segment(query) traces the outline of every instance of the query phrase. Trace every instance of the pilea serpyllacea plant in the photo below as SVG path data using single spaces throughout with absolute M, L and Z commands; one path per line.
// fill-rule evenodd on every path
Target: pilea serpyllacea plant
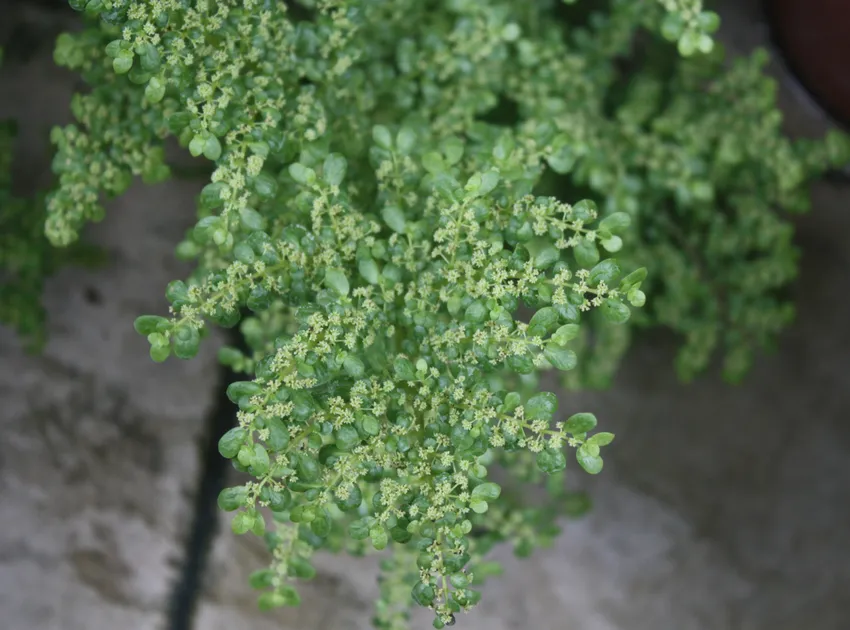
M 73 99 L 74 124 L 54 130 L 56 186 L 45 199 L 45 235 L 55 246 L 74 244 L 84 223 L 104 217 L 103 197 L 122 193 L 136 175 L 151 183 L 170 177 L 163 144 L 170 137 L 211 164 L 211 176 L 198 197 L 198 222 L 175 247 L 178 257 L 196 262 L 192 275 L 167 285 L 171 316 L 140 315 L 134 327 L 148 339 L 153 360 L 192 359 L 211 326 L 238 327 L 250 351 L 224 347 L 218 358 L 245 377 L 227 388 L 239 421 L 219 442 L 219 450 L 249 481 L 222 491 L 218 505 L 232 514 L 232 531 L 265 537 L 272 564 L 251 576 L 262 607 L 298 604 L 297 582 L 316 573 L 309 560 L 315 548 L 355 552 L 389 548 L 374 622 L 378 628 L 405 629 L 411 604 L 433 608 L 435 628 L 451 625 L 481 599 L 481 581 L 497 569 L 485 556 L 494 544 L 508 540 L 523 555 L 552 540 L 569 503 L 562 479 L 569 460 L 592 475 L 603 470 L 602 450 L 615 436 L 597 429 L 596 417 L 539 386 L 541 371 L 562 370 L 571 388 L 607 384 L 636 326 L 667 326 L 684 338 L 677 367 L 685 378 L 704 369 L 718 348 L 726 347 L 725 373 L 734 380 L 742 375 L 754 350 L 768 343 L 793 314 L 781 293 L 796 271 L 791 227 L 778 212 L 806 208 L 806 182 L 849 157 L 845 138 L 793 143 L 782 136 L 773 82 L 762 75 L 763 53 L 729 66 L 712 37 L 719 20 L 696 0 L 561 2 L 553 0 L 71 0 L 87 19 L 87 28 L 58 38 L 55 61 L 80 72 L 91 89 Z M 529 505 L 521 485 L 545 480 L 550 502 Z M 504 490 L 489 474 L 502 469 Z

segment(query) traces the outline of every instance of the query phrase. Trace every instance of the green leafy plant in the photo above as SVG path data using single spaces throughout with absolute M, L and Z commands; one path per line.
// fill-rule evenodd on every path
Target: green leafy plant
M 45 314 L 41 301 L 44 279 L 64 264 L 96 265 L 102 261 L 99 251 L 78 241 L 71 247 L 62 250 L 52 246 L 45 235 L 46 201 L 43 192 L 28 197 L 13 190 L 13 158 L 15 154 L 16 124 L 14 120 L 0 121 L 0 323 L 14 328 L 31 352 L 42 348 L 46 337 Z M 0 62 L 2 62 L 2 49 L 0 49 Z
M 720 345 L 727 347 L 725 374 L 738 379 L 755 349 L 768 344 L 792 314 L 781 293 L 796 271 L 791 228 L 777 211 L 805 209 L 807 181 L 848 158 L 848 142 L 838 134 L 822 142 L 793 143 L 782 137 L 772 82 L 761 74 L 761 54 L 727 68 L 712 35 L 719 21 L 696 0 L 611 1 L 598 11 L 551 0 L 304 0 L 288 3 L 265 0 L 71 0 L 90 19 L 87 29 L 58 38 L 56 63 L 79 71 L 91 88 L 72 102 L 76 123 L 53 131 L 57 187 L 47 196 L 45 234 L 56 246 L 74 243 L 83 224 L 103 218 L 102 196 L 121 194 L 136 175 L 151 183 L 169 177 L 162 144 L 169 136 L 215 167 L 198 200 L 198 222 L 176 249 L 178 257 L 197 261 L 191 277 L 167 285 L 170 317 L 141 316 L 134 323 L 156 361 L 193 358 L 211 326 L 238 327 L 251 351 L 225 347 L 218 358 L 246 378 L 228 387 L 239 421 L 219 442 L 219 451 L 249 480 L 220 493 L 234 532 L 265 537 L 273 564 L 251 576 L 262 608 L 299 603 L 295 581 L 315 574 L 309 558 L 316 548 L 357 553 L 388 548 L 375 620 L 377 628 L 404 629 L 412 603 L 432 608 L 440 629 L 479 602 L 478 584 L 499 570 L 485 556 L 495 543 L 507 541 L 523 556 L 558 533 L 558 517 L 586 509 L 586 498 L 564 491 L 565 449 L 588 474 L 600 473 L 612 433 L 597 432 L 595 415 L 567 407 L 561 414 L 556 394 L 539 390 L 540 372 L 562 370 L 570 387 L 606 385 L 627 347 L 632 326 L 666 326 L 684 337 L 677 367 L 686 379 L 704 368 Z M 548 501 L 531 501 L 526 485 L 545 481 Z

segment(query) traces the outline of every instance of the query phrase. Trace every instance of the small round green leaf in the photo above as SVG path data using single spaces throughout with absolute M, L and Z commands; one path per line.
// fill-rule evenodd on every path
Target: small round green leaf
M 343 362 L 343 367 L 347 375 L 355 379 L 362 378 L 365 373 L 365 366 L 362 360 L 353 355 L 348 355 Z
M 144 315 L 136 318 L 134 322 L 134 327 L 137 332 L 142 335 L 147 336 L 155 332 L 162 332 L 162 328 L 167 327 L 169 320 L 163 317 L 150 315 Z
M 485 305 L 480 301 L 474 301 L 466 309 L 464 313 L 464 320 L 469 323 L 476 324 L 480 324 L 487 320 L 489 314 Z
M 363 540 L 369 537 L 370 528 L 363 520 L 358 520 L 352 522 L 349 526 L 349 534 L 352 539 L 357 540 Z
M 212 161 L 216 161 L 221 157 L 222 151 L 222 147 L 220 142 L 216 136 L 210 133 L 204 142 L 203 153 L 206 158 Z
M 251 530 L 254 525 L 254 516 L 253 512 L 243 511 L 235 515 L 231 523 L 231 528 L 234 533 L 238 535 L 244 534 Z
M 606 432 L 600 432 L 590 437 L 587 441 L 588 444 L 593 444 L 600 447 L 609 445 L 615 438 L 614 434 Z
M 564 426 L 565 430 L 574 435 L 586 433 L 597 426 L 597 419 L 594 414 L 587 412 L 583 412 L 572 415 L 568 418 Z
M 218 496 L 217 503 L 219 508 L 225 511 L 233 511 L 244 506 L 246 500 L 248 495 L 247 490 L 244 486 L 236 486 L 238 487 L 226 488 L 221 491 Z
M 383 149 L 390 150 L 392 149 L 392 137 L 388 128 L 382 125 L 375 125 L 372 130 L 372 137 L 376 145 Z
M 232 402 L 237 403 L 243 398 L 256 395 L 262 392 L 262 387 L 257 383 L 253 381 L 238 381 L 230 384 L 227 388 L 226 393 L 228 397 Z
M 119 74 L 125 74 L 130 71 L 133 65 L 134 57 L 132 51 L 121 51 L 117 57 L 112 61 L 112 65 L 115 72 Z
M 566 461 L 564 453 L 560 450 L 547 449 L 538 453 L 536 460 L 537 466 L 541 471 L 547 474 L 554 474 L 565 469 L 566 465 Z
M 199 349 L 200 339 L 200 332 L 194 327 L 189 325 L 183 324 L 176 329 L 173 334 L 173 344 L 174 354 L 181 359 L 190 359 L 196 356 Z
M 531 336 L 543 336 L 555 327 L 559 321 L 559 313 L 554 307 L 543 307 L 534 314 L 529 322 L 528 333 Z
M 578 336 L 580 329 L 577 324 L 567 324 L 558 328 L 551 338 L 551 341 L 559 345 L 565 345 Z
M 362 428 L 366 435 L 371 436 L 375 436 L 379 434 L 380 430 L 380 424 L 379 420 L 375 417 L 371 415 L 366 415 L 362 420 Z
M 152 346 L 149 353 L 152 360 L 159 363 L 163 362 L 170 356 L 171 350 L 170 346 L 166 345 L 161 346 Z
M 316 174 L 314 170 L 297 162 L 289 165 L 289 173 L 294 180 L 300 184 L 306 186 L 312 186 L 316 181 Z
M 625 231 L 631 225 L 631 216 L 625 212 L 616 212 L 601 220 L 599 224 L 599 229 L 608 231 L 615 234 Z
M 351 450 L 360 443 L 361 439 L 355 427 L 350 424 L 345 424 L 338 428 L 335 433 L 336 443 L 337 447 L 342 451 L 349 451 Z
M 491 482 L 485 482 L 475 487 L 470 495 L 472 499 L 478 499 L 489 502 L 495 501 L 500 496 L 501 488 L 498 484 Z
M 615 278 L 620 275 L 620 267 L 616 260 L 610 258 L 600 262 L 591 269 L 587 281 L 589 286 L 593 287 L 598 286 L 601 282 L 610 287 Z
M 620 289 L 623 291 L 627 291 L 632 288 L 640 285 L 647 276 L 647 268 L 640 268 L 626 275 L 620 282 Z
M 432 605 L 436 596 L 434 588 L 429 584 L 419 581 L 414 586 L 411 592 L 412 597 L 417 604 L 423 607 L 428 607 Z
M 600 257 L 599 251 L 594 242 L 582 237 L 573 250 L 574 257 L 579 266 L 583 268 L 589 268 L 593 266 L 599 261 Z
M 393 365 L 393 369 L 396 376 L 401 380 L 406 381 L 410 381 L 416 379 L 415 369 L 413 363 L 405 357 L 399 356 L 395 358 Z
M 341 154 L 335 153 L 331 153 L 326 158 L 323 165 L 323 171 L 322 175 L 325 182 L 332 186 L 339 186 L 342 182 L 345 176 L 347 167 L 347 161 Z
M 225 433 L 220 439 L 218 443 L 218 449 L 220 454 L 227 459 L 232 459 L 237 456 L 239 450 L 244 443 L 248 433 L 246 429 L 242 427 L 234 427 Z
M 396 206 L 385 206 L 382 211 L 382 217 L 387 225 L 395 232 L 400 233 L 404 233 L 406 226 L 406 222 L 404 214 L 401 209 Z
M 568 371 L 574 369 L 578 361 L 576 353 L 573 350 L 565 348 L 555 343 L 550 343 L 545 346 L 544 355 L 547 359 L 557 370 Z
M 551 420 L 558 407 L 558 401 L 556 395 L 550 392 L 540 392 L 529 399 L 525 406 L 525 418 L 532 420 Z
M 350 288 L 348 279 L 344 271 L 340 269 L 328 269 L 325 273 L 325 284 L 339 295 L 343 297 L 348 295 Z
M 446 165 L 442 156 L 436 152 L 430 152 L 423 155 L 422 162 L 423 167 L 431 174 L 438 174 L 444 172 L 446 169 Z
M 385 528 L 381 524 L 376 524 L 369 529 L 369 537 L 375 550 L 382 550 L 388 545 L 388 534 Z
M 257 443 L 254 446 L 253 456 L 250 464 L 257 476 L 264 476 L 269 472 L 270 464 L 270 459 L 267 451 L 261 444 Z
M 249 585 L 255 589 L 264 589 L 270 587 L 272 584 L 275 573 L 269 569 L 265 569 L 261 570 L 255 571 L 249 576 Z
M 598 474 L 603 468 L 603 459 L 597 455 L 592 454 L 584 444 L 576 450 L 576 458 L 579 464 L 584 470 L 590 474 Z
M 371 258 L 363 258 L 358 261 L 358 270 L 360 274 L 365 280 L 371 284 L 377 284 L 380 276 L 380 272 L 377 264 L 375 260 Z
M 621 324 L 626 322 L 630 318 L 631 312 L 628 306 L 624 304 L 620 301 L 612 298 L 608 298 L 604 300 L 599 308 L 600 311 L 607 321 L 616 324 Z

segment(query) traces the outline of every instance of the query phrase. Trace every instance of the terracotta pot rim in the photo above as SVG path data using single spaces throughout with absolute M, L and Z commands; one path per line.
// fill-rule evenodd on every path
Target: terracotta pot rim
M 789 53 L 787 42 L 783 39 L 778 23 L 779 18 L 776 0 L 759 0 L 760 9 L 767 25 L 768 43 L 772 51 L 787 73 L 789 85 L 808 106 L 814 110 L 830 124 L 846 132 L 850 132 L 850 115 L 843 114 L 825 100 L 807 78 L 800 61 L 795 59 L 793 54 Z

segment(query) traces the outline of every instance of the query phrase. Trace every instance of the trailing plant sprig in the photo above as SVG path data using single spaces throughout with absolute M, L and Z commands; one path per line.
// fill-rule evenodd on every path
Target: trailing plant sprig
M 79 242 L 66 249 L 54 248 L 45 236 L 46 202 L 45 193 L 41 191 L 28 195 L 14 189 L 13 170 L 17 124 L 12 120 L 1 120 L 0 125 L 0 323 L 11 327 L 19 334 L 29 352 L 41 350 L 47 338 L 47 320 L 41 297 L 45 279 L 62 266 L 70 264 L 93 266 L 103 261 L 101 253 L 95 248 Z M 2 62 L 2 49 L 0 49 L 0 62 Z
M 616 323 L 627 320 L 630 310 L 623 301 L 643 302 L 639 286 L 645 275 L 640 269 L 622 278 L 618 263 L 608 258 L 586 270 L 577 261 L 584 243 L 623 226 L 597 221 L 595 205 L 586 201 L 573 205 L 522 193 L 521 181 L 540 164 L 517 165 L 512 181 L 490 165 L 462 176 L 465 148 L 458 138 L 414 159 L 415 131 L 404 126 L 393 136 L 385 126 L 375 126 L 372 157 L 378 172 L 400 162 L 410 188 L 379 183 L 379 200 L 420 196 L 415 207 L 384 205 L 379 216 L 358 212 L 345 192 L 346 159 L 329 153 L 318 172 L 296 161 L 286 169 L 295 193 L 288 223 L 278 235 L 254 230 L 235 250 L 235 260 L 220 273 L 193 287 L 174 282 L 168 289 L 174 313 L 171 319 L 149 316 L 136 320 L 139 332 L 147 334 L 157 360 L 171 352 L 185 358 L 195 353 L 205 319 L 234 324 L 243 303 L 259 317 L 275 310 L 281 327 L 275 338 L 250 337 L 256 351 L 249 359 L 228 348 L 226 361 L 251 362 L 256 379 L 232 385 L 227 393 L 240 407 L 239 424 L 220 441 L 220 452 L 258 480 L 222 492 L 223 508 L 239 511 L 232 522 L 237 533 L 266 531 L 262 507 L 271 507 L 285 548 L 275 546 L 275 565 L 265 579 L 271 587 L 262 603 L 290 603 L 296 599 L 287 579 L 310 546 L 296 543 L 298 526 L 323 539 L 336 521 L 356 540 L 368 538 L 377 550 L 393 541 L 420 549 L 419 580 L 413 588 L 415 601 L 435 608 L 440 623 L 448 623 L 454 613 L 472 607 L 479 595 L 467 588 L 474 540 L 466 535 L 476 526 L 487 526 L 488 505 L 501 494 L 481 460 L 492 449 L 528 449 L 545 472 L 559 472 L 567 465 L 561 447 L 571 445 L 581 466 L 596 474 L 603 465 L 598 450 L 614 437 L 603 432 L 587 436 L 597 422 L 591 414 L 575 414 L 565 422 L 554 422 L 558 399 L 549 392 L 526 397 L 521 378 L 543 368 L 573 369 L 577 357 L 568 344 L 576 336 L 582 311 L 597 307 Z M 527 324 L 515 318 L 520 301 L 537 309 Z M 472 141 L 470 153 L 483 162 L 482 148 Z M 501 154 L 507 139 L 489 149 Z
M 489 16 L 480 5 L 456 3 L 447 14 L 426 12 L 413 3 L 321 3 L 311 18 L 294 25 L 282 3 L 186 4 L 166 2 L 148 6 L 103 5 L 101 39 L 115 74 L 108 79 L 115 120 L 79 105 L 77 126 L 58 136 L 65 173 L 52 205 L 55 240 L 66 243 L 79 222 L 60 207 L 100 183 L 69 151 L 83 147 L 80 132 L 102 138 L 101 124 L 140 144 L 137 163 L 126 162 L 119 147 L 104 156 L 118 169 L 116 191 L 130 173 L 159 171 L 163 126 L 180 137 L 192 154 L 216 161 L 217 168 L 200 197 L 201 219 L 179 250 L 200 260 L 194 277 L 168 285 L 173 317 L 141 316 L 135 327 L 150 340 L 153 359 L 193 357 L 209 324 L 235 326 L 246 308 L 253 314 L 241 323 L 254 354 L 248 357 L 226 348 L 221 358 L 255 375 L 227 391 L 240 408 L 239 425 L 221 439 L 220 452 L 256 480 L 222 492 L 220 506 L 235 511 L 233 531 L 266 534 L 268 508 L 276 528 L 267 534 L 274 566 L 253 577 L 263 607 L 297 602 L 291 577 L 310 577 L 309 553 L 343 526 L 353 541 L 367 540 L 378 550 L 393 542 L 419 551 L 409 587 L 414 601 L 434 609 L 438 628 L 478 602 L 472 558 L 479 556 L 472 527 L 488 529 L 487 511 L 502 490 L 486 476 L 491 449 L 528 450 L 548 474 L 565 468 L 564 445 L 573 447 L 579 464 L 593 474 L 601 470 L 600 449 L 614 437 L 606 433 L 588 434 L 597 422 L 590 413 L 555 422 L 557 399 L 552 393 L 531 393 L 528 381 L 540 368 L 573 369 L 577 359 L 570 347 L 582 313 L 596 307 L 616 324 L 629 318 L 628 302 L 643 304 L 641 269 L 623 278 L 617 262 L 588 252 L 617 243 L 630 221 L 622 212 L 601 220 L 592 201 L 570 204 L 533 194 L 558 129 L 532 120 L 507 127 L 477 122 L 506 86 L 500 74 L 523 29 L 507 3 L 493 3 Z M 60 60 L 102 75 L 109 71 L 90 32 L 63 38 L 56 53 Z M 373 25 L 390 23 L 409 31 L 409 40 L 380 38 Z M 414 10 L 447 40 L 430 39 L 409 20 Z M 508 507 L 492 513 L 506 534 L 513 517 Z M 527 324 L 516 317 L 521 303 L 535 310 Z M 453 97 L 430 86 L 453 80 Z M 401 72 L 386 64 L 387 53 L 397 56 Z

